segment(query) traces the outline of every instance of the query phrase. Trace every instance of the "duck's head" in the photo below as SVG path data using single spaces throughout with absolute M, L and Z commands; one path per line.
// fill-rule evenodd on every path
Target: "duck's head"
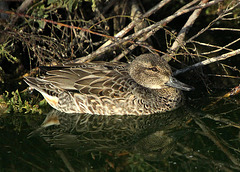
M 132 78 L 139 84 L 145 87 L 153 89 L 161 89 L 169 87 L 172 87 L 180 89 L 185 91 L 189 91 L 193 89 L 193 87 L 187 85 L 179 81 L 173 77 L 172 76 L 172 71 L 170 67 L 166 61 L 161 57 L 159 55 L 153 54 L 142 54 L 132 61 L 132 62 L 129 67 L 129 73 Z

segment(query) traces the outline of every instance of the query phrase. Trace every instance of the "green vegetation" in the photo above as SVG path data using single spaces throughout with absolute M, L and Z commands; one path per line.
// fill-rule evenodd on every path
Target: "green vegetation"
M 42 114 L 43 110 L 43 108 L 45 108 L 47 107 L 47 103 L 45 100 L 39 101 L 39 99 L 37 98 L 29 98 L 29 94 L 26 92 L 19 93 L 19 91 L 17 90 L 10 93 L 6 91 L 1 97 L 0 101 L 0 105 L 1 103 L 3 108 L 3 113 L 37 113 Z

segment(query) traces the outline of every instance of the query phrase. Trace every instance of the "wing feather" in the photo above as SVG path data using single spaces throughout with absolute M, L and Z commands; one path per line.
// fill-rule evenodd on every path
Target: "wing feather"
M 81 64 L 68 64 L 63 66 L 59 66 L 59 69 L 55 66 L 52 71 L 49 66 L 48 70 L 43 78 L 43 80 L 52 84 L 52 85 L 67 91 L 77 91 L 81 94 L 97 95 L 99 97 L 104 96 L 115 97 L 119 97 L 123 92 L 123 87 L 127 87 L 125 83 L 127 78 L 129 77 L 127 69 L 127 63 L 111 62 L 93 62 L 95 63 Z

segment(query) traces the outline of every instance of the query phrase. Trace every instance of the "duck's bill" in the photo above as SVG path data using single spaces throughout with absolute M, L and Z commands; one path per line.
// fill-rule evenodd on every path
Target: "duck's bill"
M 170 80 L 165 84 L 168 86 L 172 87 L 177 88 L 184 91 L 189 91 L 194 90 L 194 87 L 188 85 L 183 83 L 172 77 L 170 77 Z

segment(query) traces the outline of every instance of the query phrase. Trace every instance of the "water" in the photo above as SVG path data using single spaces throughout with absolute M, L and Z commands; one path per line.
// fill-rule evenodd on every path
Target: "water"
M 239 107 L 239 96 L 226 98 L 216 102 L 217 99 L 211 99 L 212 102 L 200 100 L 203 105 L 189 107 L 189 104 L 172 112 L 147 116 L 101 116 L 84 114 L 80 115 L 72 114 L 66 114 L 56 111 L 52 111 L 47 114 L 47 121 L 39 128 L 45 117 L 44 115 L 32 114 L 12 114 L 2 115 L 0 119 L 0 171 L 204 171 L 236 171 L 240 170 L 239 155 L 239 116 L 240 112 Z M 208 110 L 203 111 L 204 108 Z

